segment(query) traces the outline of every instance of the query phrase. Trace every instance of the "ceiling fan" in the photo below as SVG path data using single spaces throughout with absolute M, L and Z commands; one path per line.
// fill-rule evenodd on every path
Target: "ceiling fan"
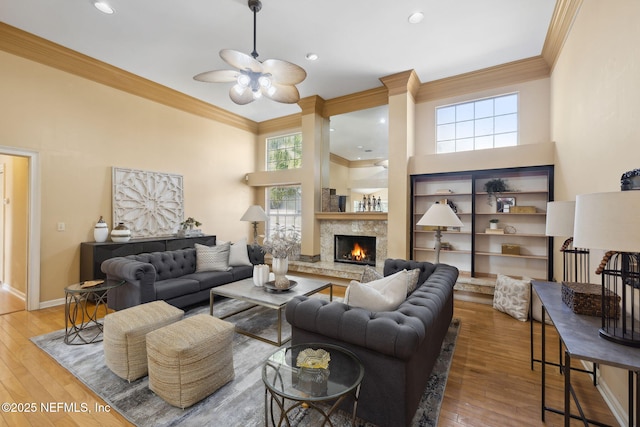
M 306 71 L 299 66 L 286 61 L 275 59 L 268 59 L 262 62 L 257 59 L 258 55 L 256 48 L 256 17 L 262 6 L 261 0 L 248 0 L 248 5 L 254 16 L 254 47 L 251 56 L 235 50 L 225 49 L 220 51 L 221 58 L 236 70 L 215 70 L 201 73 L 193 77 L 198 81 L 216 83 L 236 82 L 229 91 L 231 100 L 236 104 L 243 105 L 250 103 L 263 96 L 277 102 L 284 103 L 295 103 L 299 101 L 300 97 L 298 90 L 295 85 L 303 81 L 306 77 Z

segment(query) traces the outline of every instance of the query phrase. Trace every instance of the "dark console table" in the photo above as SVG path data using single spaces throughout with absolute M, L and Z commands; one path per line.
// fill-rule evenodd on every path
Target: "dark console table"
M 181 249 L 194 247 L 195 243 L 211 246 L 216 244 L 216 235 L 206 235 L 198 237 L 173 237 L 173 236 L 133 239 L 125 243 L 105 242 L 101 243 L 93 242 L 85 242 L 81 243 L 80 265 L 80 281 L 86 281 L 106 278 L 100 267 L 103 261 L 110 258 L 137 254 L 142 253 Z
M 561 287 L 560 283 L 533 281 L 531 286 L 541 300 L 543 308 L 542 319 L 542 420 L 544 421 L 546 411 L 552 412 L 564 415 L 564 425 L 569 427 L 571 418 L 581 419 L 586 427 L 589 424 L 601 426 L 606 425 L 593 420 L 586 419 L 571 383 L 571 377 L 572 369 L 568 369 L 573 358 L 591 362 L 602 365 L 607 365 L 623 369 L 628 371 L 629 415 L 629 426 L 634 426 L 640 410 L 640 385 L 638 381 L 640 370 L 640 349 L 611 342 L 599 336 L 599 329 L 601 325 L 600 317 L 578 315 L 562 302 L 561 293 Z M 565 354 L 562 371 L 564 375 L 564 409 L 560 410 L 547 407 L 545 400 L 545 366 L 550 362 L 546 362 L 545 335 L 545 314 L 549 315 L 565 348 Z M 571 414 L 570 410 L 571 396 L 573 397 L 580 416 Z M 636 378 L 636 383 L 634 391 L 634 374 Z M 636 410 L 634 415 L 634 405 Z

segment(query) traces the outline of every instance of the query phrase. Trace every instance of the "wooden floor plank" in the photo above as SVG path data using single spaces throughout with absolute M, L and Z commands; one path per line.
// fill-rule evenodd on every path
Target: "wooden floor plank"
M 530 370 L 529 353 L 529 323 L 518 321 L 486 305 L 456 300 L 454 316 L 461 319 L 461 327 L 441 410 L 439 427 L 485 426 L 562 426 L 564 421 L 561 416 L 547 412 L 546 423 L 542 423 L 540 411 L 540 365 Z M 85 403 L 93 409 L 95 404 L 106 405 L 103 401 L 50 357 L 29 341 L 30 337 L 64 328 L 64 307 L 54 307 L 32 312 L 23 311 L 0 316 L 0 397 L 15 401 Z M 21 426 L 56 426 L 73 427 L 82 425 L 131 426 L 118 412 L 91 413 L 70 413 L 28 414 L 0 413 L 0 425 Z M 587 374 L 577 373 L 571 376 L 585 408 L 592 417 L 609 424 L 618 425 Z M 548 371 L 548 404 L 559 408 L 562 404 L 563 378 L 554 367 Z M 551 326 L 548 331 L 549 355 L 556 357 L 557 351 L 552 344 L 558 341 Z M 540 354 L 540 325 L 536 324 L 536 353 Z M 571 425 L 582 425 L 574 420 Z

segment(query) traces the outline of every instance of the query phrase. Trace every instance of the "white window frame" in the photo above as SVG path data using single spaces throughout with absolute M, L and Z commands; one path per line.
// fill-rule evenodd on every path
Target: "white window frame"
M 436 107 L 435 112 L 435 141 L 437 154 L 495 148 L 519 145 L 519 92 L 508 93 Z M 513 101 L 515 97 L 515 106 Z
M 290 134 L 280 135 L 266 138 L 265 151 L 265 167 L 267 171 L 283 170 L 287 169 L 302 168 L 302 132 L 296 132 Z M 275 150 L 270 150 L 270 145 L 271 141 L 279 139 L 292 138 L 300 137 L 300 150 L 299 154 L 295 152 L 294 146 L 288 146 Z M 270 161 L 272 151 L 281 151 L 284 155 L 293 156 L 289 159 L 289 163 L 293 162 L 294 164 L 292 168 L 290 163 L 285 167 L 276 167 L 272 168 L 273 162 Z

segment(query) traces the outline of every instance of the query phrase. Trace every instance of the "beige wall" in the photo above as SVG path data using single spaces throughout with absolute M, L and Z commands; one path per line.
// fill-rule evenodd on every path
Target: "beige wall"
M 17 295 L 25 295 L 27 287 L 27 254 L 28 244 L 27 240 L 28 232 L 28 181 L 29 163 L 27 158 L 15 156 L 0 155 L 0 163 L 4 164 L 4 198 L 8 203 L 0 207 L 4 209 L 4 238 L 3 257 L 4 273 L 2 279 L 4 284 L 8 285 Z
M 640 51 L 637 44 L 640 39 L 640 28 L 637 23 L 640 12 L 640 3 L 635 0 L 620 0 L 613 2 L 586 0 L 582 6 L 552 74 L 551 87 L 552 137 L 557 145 L 556 200 L 574 200 L 577 194 L 607 191 L 619 191 L 621 173 L 640 167 L 640 128 L 637 121 L 640 116 Z M 603 366 L 601 384 L 615 396 L 615 403 L 627 411 L 626 372 Z M 592 251 L 591 260 L 592 272 L 600 261 L 602 252 Z M 600 278 L 592 274 L 591 283 L 600 283 Z
M 158 104 L 0 51 L 0 116 L 4 118 L 0 131 L 1 145 L 39 152 L 41 167 L 41 303 L 63 298 L 63 287 L 77 281 L 79 276 L 79 242 L 92 240 L 92 227 L 101 214 L 111 223 L 111 170 L 113 166 L 180 174 L 184 176 L 185 214 L 201 220 L 205 233 L 216 234 L 221 240 L 233 240 L 251 235 L 249 224 L 238 220 L 253 201 L 253 192 L 244 179 L 246 173 L 255 170 L 255 134 Z M 55 231 L 58 222 L 66 223 L 66 232 Z
M 519 145 L 542 143 L 548 143 L 550 139 L 549 87 L 550 87 L 549 79 L 539 79 L 534 81 L 499 87 L 491 89 L 448 98 L 430 100 L 416 105 L 416 114 L 418 118 L 416 122 L 416 139 L 415 156 L 423 156 L 435 153 L 435 108 L 461 102 L 517 92 L 519 96 Z

